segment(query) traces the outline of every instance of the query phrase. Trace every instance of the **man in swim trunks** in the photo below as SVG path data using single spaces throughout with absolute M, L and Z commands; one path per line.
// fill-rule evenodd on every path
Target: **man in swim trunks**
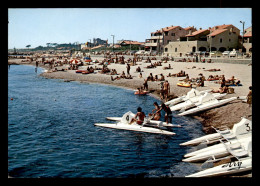
M 161 106 L 161 107 L 160 111 L 162 108 L 165 112 L 165 121 L 168 125 L 168 123 L 172 123 L 172 112 L 170 108 L 163 103 Z
M 131 123 L 135 121 L 136 121 L 137 124 L 142 125 L 145 117 L 146 117 L 144 113 L 143 111 L 142 113 L 142 108 L 140 107 L 137 108 L 137 113 L 133 119 L 132 119 Z

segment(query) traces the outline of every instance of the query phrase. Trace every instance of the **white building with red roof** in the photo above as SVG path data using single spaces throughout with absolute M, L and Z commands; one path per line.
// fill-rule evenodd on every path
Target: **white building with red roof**
M 179 26 L 175 26 L 171 25 L 173 26 L 166 27 L 151 33 L 151 37 L 150 39 L 146 39 L 145 48 L 146 51 L 161 53 L 164 51 L 164 46 L 171 42 L 180 40 L 181 37 L 185 37 L 190 31 L 195 31 L 197 30 L 193 27 L 189 27 L 185 28 L 185 29 Z

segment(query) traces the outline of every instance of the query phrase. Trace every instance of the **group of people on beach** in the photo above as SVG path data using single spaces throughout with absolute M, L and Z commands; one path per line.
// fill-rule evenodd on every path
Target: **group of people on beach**
M 153 105 L 155 106 L 155 110 L 154 108 L 151 113 L 148 114 L 148 115 L 152 121 L 153 120 L 159 121 L 161 117 L 161 112 L 163 109 L 165 113 L 164 120 L 167 124 L 170 123 L 172 123 L 172 112 L 170 108 L 163 103 L 162 103 L 160 107 L 157 102 L 154 102 Z M 136 122 L 137 124 L 142 125 L 146 116 L 144 112 L 143 112 L 141 107 L 138 107 L 137 110 L 137 112 L 135 116 L 130 123 Z

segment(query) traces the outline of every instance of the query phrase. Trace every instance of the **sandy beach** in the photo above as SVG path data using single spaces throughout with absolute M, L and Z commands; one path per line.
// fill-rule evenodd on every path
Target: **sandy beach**
M 161 73 L 170 84 L 170 93 L 171 97 L 181 96 L 186 94 L 191 88 L 180 87 L 176 85 L 180 80 L 186 77 L 166 77 L 169 73 L 174 74 L 179 72 L 182 70 L 189 74 L 189 78 L 197 78 L 201 72 L 205 77 L 207 79 L 209 75 L 225 75 L 227 80 L 233 76 L 241 81 L 242 86 L 238 86 L 234 87 L 234 94 L 228 94 L 223 98 L 242 96 L 246 96 L 249 91 L 248 87 L 252 85 L 252 66 L 247 64 L 214 63 L 179 62 L 169 61 L 166 63 L 162 62 L 162 66 L 158 66 L 155 68 L 144 68 L 151 63 L 146 63 L 144 59 L 142 62 L 137 62 L 137 65 L 131 66 L 130 73 L 134 79 L 122 79 L 111 81 L 111 75 L 103 74 L 99 73 L 100 70 L 95 70 L 95 72 L 91 74 L 87 74 L 75 73 L 75 70 L 60 71 L 54 72 L 49 71 L 41 74 L 41 76 L 48 78 L 62 79 L 72 81 L 77 81 L 89 83 L 96 83 L 107 84 L 135 90 L 139 87 L 143 86 L 144 79 L 148 77 L 150 73 L 159 77 Z M 240 100 L 235 100 L 228 104 L 223 106 L 199 113 L 194 116 L 201 121 L 203 125 L 203 129 L 205 133 L 213 133 L 211 126 L 217 127 L 224 126 L 231 128 L 236 123 L 240 121 L 242 116 L 251 119 L 252 119 L 252 107 L 249 107 L 247 103 L 245 103 Z M 148 81 L 149 90 L 151 91 L 153 95 L 160 99 L 159 93 L 160 91 L 160 81 L 153 81 L 155 82 Z M 205 87 L 197 87 L 198 90 L 217 89 L 221 86 L 213 81 L 205 81 Z M 107 67 L 110 69 L 115 69 L 120 74 L 124 71 L 126 74 L 126 64 L 118 64 L 112 63 Z M 21 62 L 21 59 L 10 59 L 8 63 L 25 64 L 35 65 L 35 61 L 31 62 Z M 80 66 L 79 69 L 85 69 L 89 66 L 102 68 L 103 66 L 96 64 L 85 66 Z M 135 72 L 138 66 L 140 66 L 142 73 L 142 78 L 139 78 L 139 72 Z M 97 58 L 100 61 L 104 59 L 103 57 L 91 56 L 91 57 L 94 62 Z M 39 66 L 49 70 L 49 65 L 44 65 L 39 62 Z M 59 69 L 66 69 L 66 65 L 61 66 L 55 68 Z M 209 69 L 220 69 L 220 71 L 210 72 Z M 168 67 L 170 63 L 172 69 L 168 69 L 164 70 L 164 67 Z M 152 63 L 159 61 L 160 60 L 152 60 Z M 112 76 L 116 78 L 116 75 Z

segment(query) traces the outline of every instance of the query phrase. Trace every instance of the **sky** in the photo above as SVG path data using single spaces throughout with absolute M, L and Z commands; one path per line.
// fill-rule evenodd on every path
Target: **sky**
M 100 38 L 104 40 L 108 39 L 108 43 L 113 43 L 113 37 L 110 35 L 114 35 L 114 42 L 118 40 L 132 40 L 141 42 L 145 42 L 145 39 L 149 39 L 152 32 L 171 25 L 184 27 L 192 26 L 204 29 L 218 25 L 227 24 L 231 24 L 237 27 L 242 33 L 243 27 L 241 21 L 245 21 L 244 28 L 252 26 L 252 8 L 8 8 L 8 49 L 17 48 L 25 48 L 27 44 L 33 48 L 40 46 L 46 46 L 46 43 L 72 43 L 76 42 L 83 43 L 93 41 L 93 38 Z

